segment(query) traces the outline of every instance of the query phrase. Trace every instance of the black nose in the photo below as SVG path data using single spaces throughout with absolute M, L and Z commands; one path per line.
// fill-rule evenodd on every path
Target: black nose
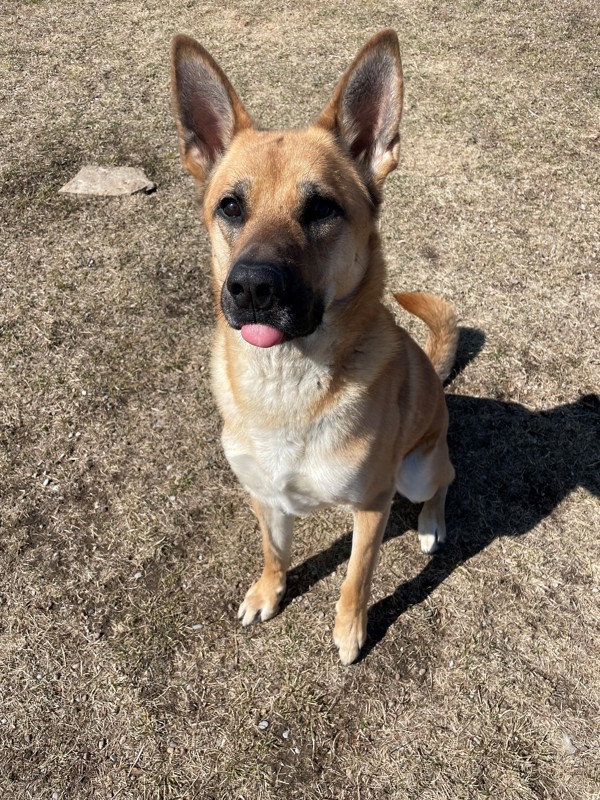
M 241 309 L 267 310 L 277 305 L 283 300 L 290 282 L 290 275 L 288 269 L 282 265 L 242 263 L 236 263 L 230 272 L 226 282 L 226 287 L 236 306 Z

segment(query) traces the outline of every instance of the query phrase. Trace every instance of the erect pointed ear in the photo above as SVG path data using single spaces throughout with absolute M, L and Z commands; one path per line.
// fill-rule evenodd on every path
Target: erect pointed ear
M 174 110 L 178 128 L 180 152 L 184 166 L 200 184 L 204 183 L 209 172 L 228 147 L 235 134 L 241 130 L 252 126 L 252 121 L 221 68 L 205 49 L 192 38 L 184 35 L 174 37 L 172 51 L 172 89 Z
M 386 29 L 371 38 L 359 53 L 339 82 L 331 100 L 318 119 L 318 124 L 336 134 L 354 159 L 366 168 L 367 174 L 379 188 L 387 175 L 397 166 L 399 154 L 399 125 L 402 111 L 403 81 L 401 60 L 397 35 L 392 29 Z

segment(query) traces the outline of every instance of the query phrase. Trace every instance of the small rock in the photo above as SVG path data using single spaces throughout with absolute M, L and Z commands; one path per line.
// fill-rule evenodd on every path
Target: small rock
M 66 193 L 88 195 L 113 196 L 131 195 L 138 192 L 150 193 L 156 189 L 156 184 L 148 179 L 143 170 L 129 167 L 104 167 L 92 165 L 82 167 L 73 179 L 72 179 L 59 190 L 60 193 Z
M 139 778 L 140 777 L 144 774 L 142 769 L 138 767 L 134 766 L 135 767 L 132 767 L 130 771 L 130 775 L 135 778 Z
M 265 730 L 268 728 L 269 724 L 270 723 L 266 720 L 263 720 L 258 723 L 258 728 L 261 730 Z
M 286 740 L 289 738 L 290 734 L 290 730 L 288 729 L 287 729 L 282 732 L 282 738 Z

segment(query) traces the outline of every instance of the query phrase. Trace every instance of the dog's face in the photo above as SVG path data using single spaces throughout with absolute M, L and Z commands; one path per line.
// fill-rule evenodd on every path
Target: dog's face
M 255 127 L 224 74 L 210 56 L 193 39 L 178 36 L 174 42 L 174 98 L 182 157 L 203 193 L 204 218 L 211 240 L 213 277 L 218 301 L 228 324 L 252 344 L 265 347 L 312 334 L 322 323 L 324 314 L 334 304 L 352 295 L 364 276 L 384 178 L 398 163 L 398 126 L 401 112 L 402 77 L 396 36 L 388 30 L 369 42 L 339 83 L 334 96 L 315 124 L 306 130 L 281 132 L 263 131 Z
M 286 339 L 309 335 L 321 324 L 324 310 L 335 300 L 349 295 L 360 280 L 366 259 L 366 248 L 375 210 L 367 191 L 328 131 L 313 127 L 307 131 L 280 133 L 247 130 L 238 135 L 216 169 L 205 194 L 204 213 L 212 243 L 214 277 L 219 288 L 221 308 L 229 324 L 236 329 L 257 323 L 282 333 Z

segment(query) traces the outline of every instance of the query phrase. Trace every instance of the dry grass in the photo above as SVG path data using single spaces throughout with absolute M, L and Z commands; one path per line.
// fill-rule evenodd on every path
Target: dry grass
M 337 798 L 509 798 L 599 798 L 600 413 L 598 400 L 600 331 L 598 175 L 597 10 L 591 0 L 340 3 L 168 2 L 7 2 L 0 12 L 0 348 L 0 575 L 0 790 L 4 798 Z M 351 669 L 340 667 L 331 639 L 333 607 L 349 550 L 349 518 L 337 512 L 318 515 L 299 524 L 286 609 L 270 623 L 242 631 L 234 612 L 260 561 L 259 539 L 243 495 L 224 463 L 206 370 L 213 313 L 206 264 L 206 241 L 195 220 L 191 183 L 179 166 L 169 105 L 167 54 L 172 33 L 192 32 L 217 56 L 257 118 L 270 125 L 297 125 L 316 115 L 345 65 L 369 34 L 388 24 L 400 33 L 408 86 L 401 167 L 387 187 L 383 228 L 392 288 L 440 291 L 454 303 L 464 322 L 462 370 L 450 385 L 452 455 L 459 471 L 446 514 L 453 537 L 445 552 L 429 560 L 417 551 L 414 508 L 398 500 L 377 574 L 366 655 Z M 125 199 L 67 199 L 56 191 L 84 163 L 141 165 L 160 187 L 155 195 Z

